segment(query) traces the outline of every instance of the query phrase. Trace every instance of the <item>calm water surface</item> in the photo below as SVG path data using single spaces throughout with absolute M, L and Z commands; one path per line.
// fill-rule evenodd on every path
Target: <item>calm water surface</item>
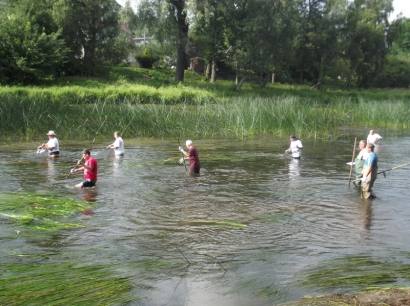
M 328 143 L 304 141 L 305 149 L 302 160 L 294 161 L 283 155 L 286 143 L 264 138 L 244 142 L 235 140 L 210 140 L 197 143 L 202 165 L 201 176 L 197 178 L 188 177 L 183 167 L 175 164 L 179 157 L 176 140 L 129 140 L 124 159 L 116 159 L 103 149 L 93 150 L 101 168 L 96 190 L 76 190 L 70 187 L 81 181 L 81 177 L 66 176 L 70 167 L 80 155 L 81 148 L 63 145 L 61 158 L 55 161 L 35 155 L 32 147 L 16 148 L 0 146 L 0 191 L 49 192 L 92 202 L 93 214 L 73 217 L 82 221 L 83 228 L 64 231 L 47 238 L 39 238 L 16 234 L 17 226 L 0 218 L 0 264 L 21 263 L 21 253 L 26 256 L 26 262 L 34 262 L 40 265 L 49 263 L 74 262 L 80 265 L 108 264 L 115 275 L 129 278 L 133 286 L 134 305 L 269 305 L 294 300 L 308 294 L 329 293 L 318 288 L 306 288 L 302 283 L 305 271 L 318 266 L 326 260 L 353 255 L 363 255 L 383 259 L 393 258 L 404 262 L 410 249 L 410 199 L 409 167 L 390 172 L 386 179 L 380 175 L 375 185 L 377 199 L 372 202 L 361 200 L 357 192 L 346 185 L 349 169 L 345 163 L 351 159 L 352 144 L 344 141 Z M 379 154 L 379 170 L 409 161 L 410 136 L 386 140 Z M 135 264 L 148 259 L 171 263 L 166 268 L 151 270 Z M 230 221 L 245 225 L 236 227 L 217 223 Z

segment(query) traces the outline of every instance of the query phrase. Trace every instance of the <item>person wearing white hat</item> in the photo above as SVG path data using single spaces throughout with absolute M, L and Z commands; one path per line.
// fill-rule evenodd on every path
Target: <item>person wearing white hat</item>
M 52 130 L 50 130 L 47 134 L 47 135 L 49 139 L 47 143 L 44 143 L 39 146 L 38 149 L 45 149 L 47 150 L 50 157 L 58 157 L 60 152 L 59 151 L 59 144 L 56 133 Z
M 199 176 L 200 172 L 200 166 L 199 155 L 197 150 L 194 146 L 192 140 L 186 140 L 186 146 L 188 150 L 188 152 L 184 150 L 180 145 L 179 147 L 179 151 L 184 155 L 184 159 L 189 161 L 189 174 L 192 176 Z

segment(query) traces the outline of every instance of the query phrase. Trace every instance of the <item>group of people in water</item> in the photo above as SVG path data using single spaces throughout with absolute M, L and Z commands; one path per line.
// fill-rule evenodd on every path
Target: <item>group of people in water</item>
M 70 174 L 74 174 L 78 172 L 83 172 L 84 181 L 76 185 L 76 187 L 81 188 L 94 187 L 97 181 L 98 167 L 98 163 L 96 159 L 92 157 L 90 148 L 83 150 L 81 159 L 77 161 L 76 165 L 70 170 Z M 193 144 L 192 140 L 186 140 L 185 144 L 186 146 L 186 150 L 180 145 L 178 149 L 183 155 L 181 163 L 185 163 L 186 159 L 189 163 L 189 167 L 187 169 L 191 176 L 198 176 L 200 173 L 200 168 L 199 155 L 197 149 Z M 37 148 L 37 153 L 42 153 L 47 151 L 50 158 L 55 158 L 60 156 L 59 142 L 56 134 L 52 129 L 46 134 L 48 137 L 48 142 L 42 144 Z M 115 140 L 105 148 L 109 149 L 113 149 L 116 157 L 123 157 L 125 153 L 124 142 L 120 134 L 117 130 L 113 135 Z
M 360 140 L 359 145 L 360 152 L 356 157 L 354 163 L 356 175 L 355 185 L 360 187 L 362 197 L 366 199 L 371 199 L 375 197 L 372 189 L 377 176 L 377 169 L 378 157 L 375 151 L 375 147 L 383 138 L 371 129 L 366 140 Z M 70 171 L 71 175 L 78 172 L 83 172 L 84 181 L 75 186 L 80 188 L 94 187 L 97 181 L 98 165 L 97 160 L 91 156 L 91 149 L 85 149 L 82 153 L 82 157 Z M 185 143 L 186 149 L 179 145 L 178 149 L 182 155 L 180 163 L 185 165 L 186 169 L 192 177 L 200 175 L 200 164 L 198 151 L 193 144 L 192 140 L 188 139 Z M 59 143 L 55 132 L 51 130 L 47 133 L 49 139 L 47 143 L 41 144 L 38 148 L 39 153 L 46 150 L 51 158 L 59 157 L 60 153 Z M 116 131 L 113 136 L 115 140 L 105 148 L 109 149 L 113 149 L 116 157 L 121 157 L 125 155 L 124 142 L 120 133 Z M 303 148 L 302 141 L 293 135 L 290 138 L 290 143 L 289 148 L 284 152 L 291 154 L 293 159 L 300 159 Z M 190 163 L 186 167 L 186 161 Z
M 363 139 L 359 141 L 359 147 L 360 151 L 356 157 L 354 163 L 356 176 L 355 185 L 360 188 L 362 198 L 367 199 L 371 199 L 375 198 L 375 194 L 373 192 L 373 186 L 375 181 L 377 177 L 378 167 L 378 157 L 375 151 L 375 147 L 379 144 L 382 139 L 380 135 L 376 133 L 371 129 L 366 140 Z

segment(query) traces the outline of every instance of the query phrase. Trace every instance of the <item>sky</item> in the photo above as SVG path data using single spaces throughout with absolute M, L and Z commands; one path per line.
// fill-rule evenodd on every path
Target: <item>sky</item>
M 397 15 L 401 13 L 406 17 L 410 18 L 410 0 L 393 0 L 393 3 L 394 11 L 390 17 L 392 19 L 396 19 Z M 139 0 L 130 0 L 132 6 L 134 10 L 136 10 Z M 127 0 L 115 0 L 122 5 L 124 5 L 126 1 Z

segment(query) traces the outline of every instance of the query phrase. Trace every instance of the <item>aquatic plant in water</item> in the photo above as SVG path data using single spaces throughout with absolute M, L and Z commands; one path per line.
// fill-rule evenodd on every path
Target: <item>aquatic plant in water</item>
M 207 220 L 200 219 L 196 220 L 192 220 L 182 221 L 180 223 L 184 225 L 195 226 L 212 226 L 224 228 L 241 229 L 245 228 L 248 226 L 245 224 L 241 223 L 237 221 L 229 220 Z
M 50 195 L 44 195 L 32 193 L 4 193 L 0 195 L 0 219 L 5 219 L 23 228 L 38 231 L 57 231 L 57 230 L 81 227 L 81 224 L 69 222 L 69 217 L 76 213 L 89 209 L 88 203 L 67 198 Z
M 396 262 L 388 262 L 377 260 L 367 256 L 348 256 L 350 257 L 340 258 L 327 262 L 322 266 L 317 269 L 313 269 L 307 272 L 307 276 L 303 281 L 303 285 L 310 287 L 317 287 L 329 289 L 334 288 L 366 288 L 372 286 L 383 286 L 397 282 L 401 279 L 410 280 L 410 265 Z
M 132 288 L 129 280 L 125 278 L 112 276 L 106 267 L 102 266 L 89 266 L 81 267 L 68 263 L 61 264 L 4 264 L 0 265 L 0 305 L 7 305 L 11 306 L 16 305 L 123 305 L 138 298 L 133 298 L 128 294 Z

